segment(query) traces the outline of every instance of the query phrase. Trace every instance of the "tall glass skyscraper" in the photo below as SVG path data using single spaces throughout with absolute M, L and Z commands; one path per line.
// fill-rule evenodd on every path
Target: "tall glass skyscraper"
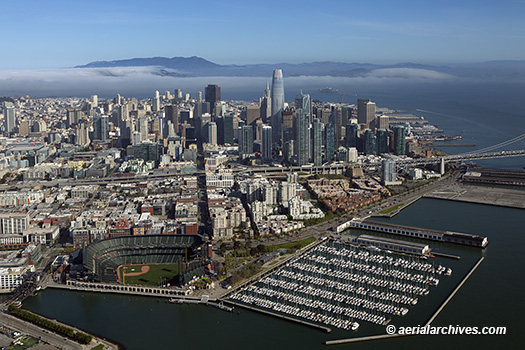
M 381 155 L 387 153 L 388 153 L 388 131 L 385 129 L 379 129 L 376 131 L 377 151 L 377 155 Z
M 405 127 L 402 125 L 398 125 L 393 128 L 394 136 L 394 144 L 393 151 L 394 149 L 394 154 L 399 155 L 404 155 L 406 154 L 405 147 Z
M 350 148 L 351 147 L 357 147 L 358 131 L 358 124 L 350 124 L 346 125 L 346 147 Z
M 246 125 L 241 128 L 241 132 L 239 142 L 239 153 L 241 156 L 247 155 L 253 153 L 253 129 L 251 125 Z
M 281 141 L 282 112 L 284 108 L 284 87 L 283 74 L 281 69 L 277 69 L 273 71 L 271 94 L 271 118 L 272 134 L 273 142 L 277 143 Z
M 326 157 L 326 161 L 333 161 L 335 158 L 335 125 L 331 123 L 325 125 L 325 145 Z
M 262 158 L 265 160 L 271 160 L 272 158 L 272 127 L 270 126 L 264 125 L 262 128 Z
M 319 119 L 315 117 L 312 124 L 312 144 L 313 162 L 315 166 L 322 166 L 322 155 L 323 133 L 323 125 Z
M 109 125 L 109 120 L 108 116 L 95 116 L 93 119 L 93 139 L 96 140 L 106 141 L 108 139 Z
M 376 138 L 372 130 L 368 129 L 366 129 L 364 133 L 364 154 L 367 155 L 375 155 L 376 153 Z
M 301 108 L 296 111 L 296 121 L 295 125 L 296 129 L 295 138 L 295 145 L 297 160 L 297 165 L 304 165 L 308 163 L 310 155 L 309 143 L 309 139 L 310 134 L 309 129 L 309 113 Z

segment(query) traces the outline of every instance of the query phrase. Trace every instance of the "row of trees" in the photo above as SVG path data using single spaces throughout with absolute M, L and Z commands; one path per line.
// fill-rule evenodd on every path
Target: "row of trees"
M 11 304 L 8 308 L 8 312 L 15 316 L 42 327 L 57 333 L 61 335 L 66 336 L 82 344 L 89 344 L 92 340 L 92 336 L 75 330 L 71 328 L 52 321 L 33 313 L 23 309 L 21 309 Z

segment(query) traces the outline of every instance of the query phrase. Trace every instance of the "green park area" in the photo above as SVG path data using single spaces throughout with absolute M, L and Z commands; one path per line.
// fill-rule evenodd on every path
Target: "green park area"
M 285 243 L 276 245 L 269 246 L 269 250 L 272 251 L 276 251 L 282 249 L 287 249 L 289 253 L 293 253 L 297 250 L 301 249 L 310 244 L 314 242 L 317 239 L 314 237 L 309 237 L 298 241 Z
M 400 203 L 393 206 L 387 208 L 379 212 L 379 214 L 389 214 L 398 209 L 404 205 L 405 205 L 404 203 Z
M 121 281 L 126 284 L 136 285 L 157 286 L 165 284 L 175 285 L 178 281 L 177 277 L 180 273 L 179 264 L 147 264 L 143 265 L 129 265 L 121 266 L 119 270 Z M 140 273 L 143 271 L 142 266 L 150 268 L 146 273 Z

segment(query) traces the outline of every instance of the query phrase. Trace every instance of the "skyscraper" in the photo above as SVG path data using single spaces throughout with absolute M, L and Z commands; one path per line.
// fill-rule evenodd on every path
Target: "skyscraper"
M 375 103 L 370 101 L 370 99 L 358 99 L 358 124 L 365 124 L 368 129 L 374 126 L 370 124 L 374 122 L 375 116 L 376 107 Z
M 178 105 L 166 105 L 164 109 L 165 109 L 165 113 L 166 119 L 172 122 L 175 133 L 178 134 L 179 123 L 178 122 L 179 114 Z
M 375 155 L 376 153 L 376 138 L 372 130 L 368 129 L 366 129 L 364 133 L 364 154 L 367 155 Z
M 381 180 L 382 184 L 387 185 L 392 183 L 396 181 L 397 180 L 397 176 L 395 162 L 392 160 L 388 159 L 382 161 L 381 176 Z
M 272 158 L 272 128 L 271 126 L 263 125 L 262 128 L 262 156 L 264 160 L 271 160 Z
M 83 115 L 82 109 L 78 108 L 67 109 L 67 121 L 69 126 L 72 126 L 76 124 L 82 119 Z
M 260 116 L 260 111 L 259 106 L 246 106 L 245 113 L 246 117 L 246 121 L 247 125 L 253 125 L 256 119 L 257 120 Z
M 316 167 L 322 165 L 322 155 L 323 133 L 323 125 L 318 118 L 314 118 L 312 125 L 312 146 L 313 162 Z
M 394 146 L 393 148 L 394 154 L 399 155 L 404 155 L 406 154 L 405 147 L 405 127 L 402 125 L 398 125 L 393 128 L 394 136 Z
M 217 143 L 217 126 L 215 122 L 211 122 L 207 124 L 207 132 L 208 140 L 207 140 L 209 144 L 216 145 Z
M 308 111 L 299 108 L 296 112 L 296 119 L 295 126 L 296 128 L 294 144 L 297 145 L 296 148 L 297 165 L 304 165 L 309 162 L 310 152 L 310 142 L 309 119 L 309 115 Z
M 253 129 L 251 125 L 246 125 L 241 128 L 241 130 L 239 144 L 239 153 L 241 157 L 245 155 L 252 154 L 253 152 Z
M 273 71 L 271 94 L 271 122 L 273 134 L 273 142 L 278 143 L 281 141 L 281 132 L 282 116 L 282 112 L 284 108 L 284 87 L 283 74 L 281 69 L 277 69 Z
M 376 131 L 377 151 L 377 155 L 382 155 L 380 154 L 388 153 L 388 131 L 385 129 L 379 129 Z
M 357 147 L 358 131 L 358 124 L 348 124 L 345 131 L 346 133 L 346 147 L 350 148 L 351 147 Z
M 94 140 L 98 140 L 105 141 L 108 139 L 109 125 L 109 117 L 107 116 L 95 116 L 93 119 L 93 136 Z
M 16 123 L 16 111 L 14 106 L 5 106 L 4 109 L 4 121 L 5 129 L 6 133 L 10 134 L 14 130 Z
M 149 132 L 148 127 L 148 121 L 146 116 L 140 116 L 138 120 L 138 127 L 140 134 L 141 132 L 141 137 L 142 141 L 144 141 L 148 140 L 148 136 Z
M 325 145 L 326 157 L 326 161 L 333 161 L 335 158 L 335 128 L 334 124 L 330 123 L 325 125 Z
M 206 87 L 205 88 L 205 101 L 209 103 L 212 109 L 212 114 L 215 115 L 215 113 L 214 109 L 216 102 L 220 101 L 221 99 L 221 90 L 219 86 L 217 85 L 211 85 L 211 84 Z
M 90 143 L 89 135 L 88 130 L 88 126 L 86 122 L 82 122 L 76 125 L 76 140 L 75 144 L 79 145 L 82 147 L 87 147 Z
M 224 116 L 223 117 L 223 143 L 233 145 L 234 141 L 234 130 L 233 119 L 233 115 L 229 114 Z
M 260 116 L 263 122 L 266 123 L 270 122 L 271 114 L 271 98 L 269 85 L 267 80 L 266 84 L 266 88 L 263 96 L 260 103 Z
M 153 101 L 153 111 L 156 112 L 160 111 L 160 95 L 158 89 L 157 91 L 156 89 L 155 94 Z

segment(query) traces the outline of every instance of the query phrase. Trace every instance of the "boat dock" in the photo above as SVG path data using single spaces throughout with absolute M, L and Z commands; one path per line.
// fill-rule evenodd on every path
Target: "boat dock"
M 407 336 L 412 336 L 416 334 L 407 335 L 395 334 L 383 334 L 381 335 L 369 336 L 354 338 L 331 340 L 326 341 L 324 345 L 337 345 L 351 343 L 379 340 L 389 339 Z M 484 259 L 482 256 L 478 261 L 447 298 L 436 311 L 428 320 L 425 325 L 425 327 L 430 325 L 437 317 L 450 301 L 457 293 L 466 282 L 477 269 Z
M 324 244 L 319 245 L 305 254 L 294 259 L 278 270 L 261 278 L 257 282 L 233 293 L 229 301 L 249 306 L 255 310 L 265 310 L 277 315 L 302 321 L 350 330 L 357 330 L 361 321 L 387 326 L 393 316 L 402 316 L 409 312 L 409 308 L 417 304 L 420 297 L 428 295 L 431 289 L 439 284 L 439 275 L 449 276 L 452 271 L 440 265 L 436 266 L 417 256 L 395 256 L 351 243 L 332 240 L 326 240 Z
M 224 300 L 224 302 L 235 306 L 247 309 L 253 311 L 258 312 L 275 317 L 304 325 L 314 328 L 322 330 L 328 333 L 331 333 L 331 328 L 321 325 L 313 323 L 303 320 L 272 312 L 268 310 L 261 309 L 253 307 L 249 305 L 239 303 L 229 300 Z

